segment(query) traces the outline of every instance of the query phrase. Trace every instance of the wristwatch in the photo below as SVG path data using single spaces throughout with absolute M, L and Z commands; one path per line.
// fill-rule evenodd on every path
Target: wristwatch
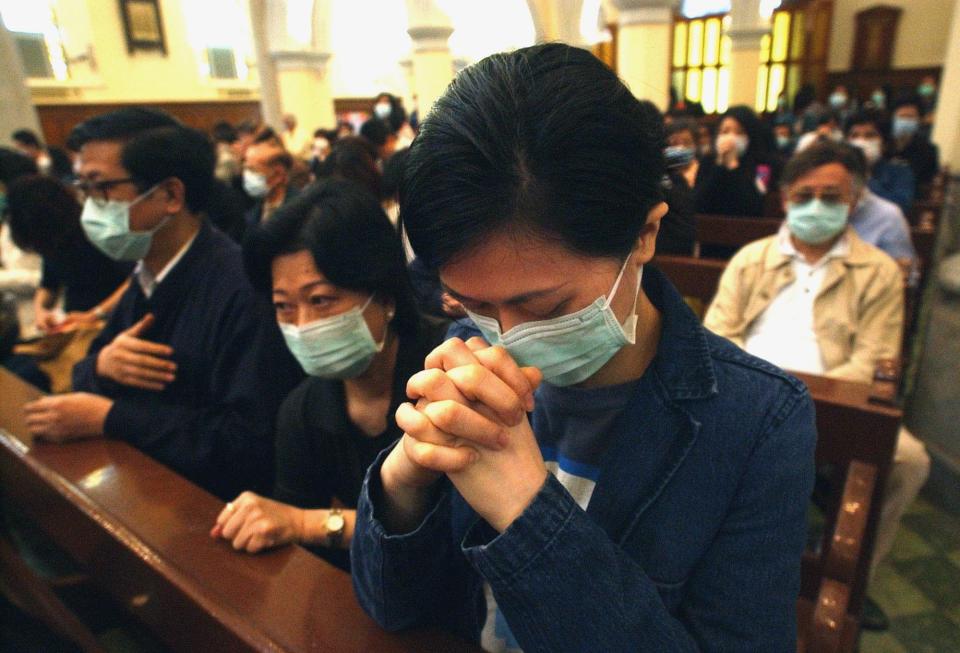
M 345 527 L 345 522 L 341 508 L 331 508 L 325 521 L 326 539 L 326 544 L 328 547 L 335 548 L 340 546 L 344 537 Z

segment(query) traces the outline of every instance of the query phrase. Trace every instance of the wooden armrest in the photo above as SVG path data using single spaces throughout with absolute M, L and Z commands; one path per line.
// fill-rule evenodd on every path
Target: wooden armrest
M 841 650 L 844 632 L 847 622 L 847 611 L 850 595 L 850 590 L 849 586 L 826 577 L 821 586 L 817 599 L 810 628 L 807 634 L 807 653 L 835 653 Z
M 894 359 L 882 359 L 877 362 L 868 400 L 872 403 L 888 405 L 896 405 L 898 393 L 901 377 L 901 366 L 899 361 Z
M 824 576 L 852 586 L 855 578 L 876 480 L 877 471 L 875 466 L 855 460 L 850 463 L 836 519 L 834 531 L 824 561 Z

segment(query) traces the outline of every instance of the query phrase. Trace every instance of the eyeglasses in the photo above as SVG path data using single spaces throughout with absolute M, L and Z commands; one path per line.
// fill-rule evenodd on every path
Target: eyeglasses
M 788 195 L 788 200 L 791 204 L 798 205 L 803 205 L 817 198 L 827 204 L 845 204 L 847 201 L 842 193 L 838 191 L 827 190 L 823 191 L 818 194 L 808 190 L 801 190 Z
M 132 177 L 118 179 L 97 181 L 89 181 L 79 180 L 74 182 L 74 186 L 84 198 L 90 198 L 99 206 L 105 206 L 110 199 L 108 195 L 110 190 L 117 186 L 127 183 L 136 183 Z

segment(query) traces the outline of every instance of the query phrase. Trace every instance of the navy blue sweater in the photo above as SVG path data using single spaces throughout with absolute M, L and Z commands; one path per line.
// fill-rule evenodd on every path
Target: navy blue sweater
M 74 389 L 103 395 L 115 400 L 104 426 L 105 436 L 125 440 L 221 498 L 231 499 L 242 490 L 269 491 L 272 482 L 273 428 L 280 403 L 304 375 L 286 348 L 267 300 L 251 288 L 242 269 L 240 248 L 223 234 L 205 223 L 188 251 L 147 299 L 137 279 L 133 280 L 101 334 L 92 344 L 87 356 L 73 370 Z M 171 346 L 177 367 L 176 380 L 160 392 L 138 389 L 113 382 L 96 374 L 96 359 L 101 349 L 148 313 L 154 314 L 155 322 L 143 338 Z

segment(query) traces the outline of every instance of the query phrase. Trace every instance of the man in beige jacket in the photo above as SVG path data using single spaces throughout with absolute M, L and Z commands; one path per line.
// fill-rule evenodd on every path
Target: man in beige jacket
M 817 144 L 796 155 L 786 166 L 782 180 L 787 216 L 779 234 L 748 244 L 735 255 L 722 276 L 716 296 L 706 314 L 704 326 L 748 351 L 785 369 L 870 383 L 878 360 L 900 357 L 904 304 L 904 279 L 896 262 L 885 253 L 860 239 L 846 221 L 864 188 L 866 168 L 862 154 L 850 146 L 828 142 Z M 879 524 L 872 569 L 891 549 L 901 514 L 918 493 L 929 473 L 929 458 L 922 443 L 901 428 Z M 885 627 L 885 618 L 878 606 L 868 599 L 863 627 Z

